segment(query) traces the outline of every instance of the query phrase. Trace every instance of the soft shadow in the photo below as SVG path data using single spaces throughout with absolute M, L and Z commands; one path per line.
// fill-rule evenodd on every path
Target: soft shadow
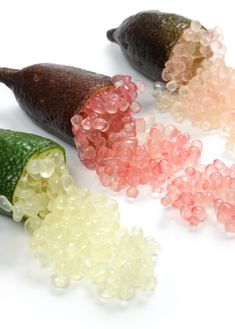
M 11 219 L 0 214 L 0 267 L 12 268 L 24 265 L 25 259 L 25 254 L 27 242 L 27 238 L 23 228 L 23 224 L 19 223 L 16 223 Z

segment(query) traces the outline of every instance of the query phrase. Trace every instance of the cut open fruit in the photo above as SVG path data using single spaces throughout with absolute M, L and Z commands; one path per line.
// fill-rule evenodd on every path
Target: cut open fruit
M 167 82 L 166 87 L 170 92 L 175 91 L 182 86 L 187 84 L 197 73 L 198 69 L 203 69 L 203 61 L 213 59 L 220 57 L 223 58 L 225 52 L 225 48 L 221 42 L 221 31 L 217 28 L 210 30 L 206 30 L 198 21 L 192 21 L 189 28 L 185 29 L 182 35 L 173 48 L 169 60 L 165 64 L 165 68 L 163 69 L 162 76 L 163 80 Z M 182 87 L 181 94 L 184 89 Z
M 80 112 L 74 116 L 71 121 L 75 142 L 79 152 L 80 159 L 88 168 L 96 170 L 101 182 L 104 186 L 109 187 L 115 192 L 126 189 L 128 197 L 133 198 L 137 197 L 139 185 L 149 185 L 153 191 L 159 190 L 169 177 L 174 173 L 182 169 L 186 163 L 194 164 L 199 160 L 202 149 L 202 145 L 200 141 L 190 141 L 190 136 L 186 133 L 181 132 L 173 126 L 164 126 L 158 123 L 150 124 L 151 127 L 147 127 L 147 117 L 136 118 L 135 114 L 141 111 L 141 105 L 136 101 L 138 91 L 143 90 L 143 86 L 140 82 L 134 83 L 130 76 L 119 75 L 113 77 L 112 80 L 114 87 L 102 90 L 92 95 L 84 105 Z
M 177 123 L 189 119 L 195 127 L 200 128 L 205 131 L 221 128 L 225 131 L 227 139 L 226 148 L 232 151 L 235 147 L 235 70 L 227 66 L 224 59 L 225 50 L 221 28 L 208 29 L 199 23 L 178 15 L 156 11 L 143 11 L 124 20 L 118 28 L 108 31 L 107 36 L 109 40 L 117 43 L 131 63 L 141 72 L 156 82 L 154 86 L 153 95 L 156 99 L 156 108 L 162 112 L 170 111 Z
M 51 64 L 37 64 L 19 70 L 0 68 L 0 81 L 10 86 L 23 110 L 39 124 L 57 136 L 74 144 L 74 139 L 78 149 L 80 158 L 88 168 L 96 170 L 102 184 L 116 192 L 125 189 L 129 198 L 134 198 L 139 194 L 138 185 L 149 185 L 154 192 L 161 189 L 170 175 L 184 168 L 185 164 L 197 162 L 200 157 L 202 147 L 201 143 L 190 141 L 189 135 L 182 132 L 172 126 L 165 126 L 153 122 L 149 127 L 146 119 L 134 116 L 141 111 L 141 106 L 136 100 L 139 92 L 144 91 L 144 83 L 140 81 L 133 82 L 129 75 L 119 75 L 112 78 L 77 68 Z M 34 80 L 35 75 L 41 78 Z M 55 86 L 51 81 L 56 81 Z
M 157 109 L 163 112 L 169 111 L 178 123 L 188 118 L 195 127 L 208 131 L 220 128 L 224 129 L 227 139 L 226 148 L 232 151 L 235 147 L 235 135 L 234 131 L 235 123 L 235 115 L 234 111 L 235 101 L 235 69 L 227 66 L 224 59 L 225 49 L 222 43 L 223 36 L 221 31 L 218 27 L 212 30 L 205 31 L 198 22 L 192 22 L 190 28 L 187 29 L 179 41 L 173 49 L 171 59 L 166 63 L 162 77 L 167 83 L 165 87 L 163 84 L 156 83 L 153 95 L 156 99 L 156 105 Z

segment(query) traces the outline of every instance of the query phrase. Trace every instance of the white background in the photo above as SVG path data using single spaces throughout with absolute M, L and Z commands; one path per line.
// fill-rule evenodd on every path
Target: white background
M 123 194 L 114 195 L 119 202 L 123 225 L 131 226 L 138 225 L 143 227 L 147 235 L 152 235 L 160 241 L 161 249 L 156 269 L 158 281 L 157 289 L 152 295 L 138 298 L 126 305 L 115 302 L 102 302 L 82 283 L 63 292 L 58 292 L 52 289 L 47 271 L 41 269 L 32 258 L 27 248 L 28 238 L 22 226 L 0 215 L 0 328 L 9 329 L 17 327 L 26 329 L 57 328 L 82 329 L 99 327 L 104 328 L 173 329 L 223 328 L 230 329 L 235 327 L 234 307 L 235 293 L 235 239 L 227 237 L 216 225 L 213 218 L 194 232 L 181 222 L 176 211 L 164 209 L 160 206 L 159 198 L 154 198 L 146 191 L 133 203 L 128 202 Z M 106 40 L 106 30 L 116 27 L 125 17 L 145 9 L 156 9 L 178 13 L 200 21 L 207 27 L 221 26 L 224 32 L 228 53 L 227 57 L 230 64 L 235 66 L 235 43 L 234 34 L 235 26 L 233 1 L 147 1 L 59 1 L 25 1 L 0 0 L 0 65 L 19 68 L 35 63 L 46 62 L 72 65 L 111 75 L 119 73 L 129 73 L 136 79 L 144 79 L 150 87 L 151 83 L 131 68 L 122 55 L 118 47 Z M 0 127 L 36 133 L 52 137 L 33 123 L 19 108 L 12 93 L 2 84 L 0 90 Z M 190 132 L 192 136 L 204 140 L 203 162 L 211 161 L 218 157 L 231 164 L 235 159 L 224 151 L 224 138 L 215 134 L 206 134 L 191 128 L 190 124 L 179 125 L 179 127 Z M 66 147 L 69 168 L 81 187 L 88 187 L 97 191 L 112 193 L 101 186 L 95 174 L 82 166 L 79 162 L 75 149 L 61 142 Z M 156 111 L 153 107 L 150 88 L 143 101 L 145 112 Z M 157 113 L 158 120 L 162 122 L 172 122 L 171 117 Z

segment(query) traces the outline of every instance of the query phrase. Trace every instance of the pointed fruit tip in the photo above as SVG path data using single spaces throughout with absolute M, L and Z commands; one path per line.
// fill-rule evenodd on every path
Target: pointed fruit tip
M 116 42 L 114 35 L 114 34 L 116 30 L 117 29 L 110 29 L 112 30 L 108 30 L 106 34 L 106 35 L 109 41 L 110 40 L 112 42 Z

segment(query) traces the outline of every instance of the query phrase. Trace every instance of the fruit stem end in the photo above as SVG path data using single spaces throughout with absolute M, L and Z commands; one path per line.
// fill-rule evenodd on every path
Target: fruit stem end
M 19 70 L 7 68 L 0 68 L 0 82 L 4 83 L 6 85 L 10 88 L 14 85 L 15 77 L 17 73 Z
M 115 42 L 116 41 L 115 38 L 114 34 L 116 30 L 117 29 L 110 29 L 112 30 L 108 30 L 106 35 L 109 41 L 110 40 L 111 42 Z

